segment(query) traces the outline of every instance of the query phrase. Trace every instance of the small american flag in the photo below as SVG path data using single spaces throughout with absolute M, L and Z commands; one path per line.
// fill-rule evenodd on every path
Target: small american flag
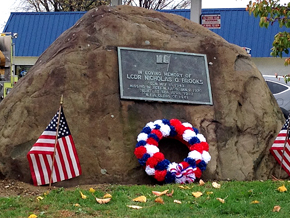
M 29 163 L 31 173 L 33 182 L 35 186 L 48 184 L 50 183 L 51 171 L 53 160 L 54 150 L 57 131 L 57 124 L 58 122 L 59 110 L 52 119 L 49 124 L 28 153 L 27 156 Z M 61 110 L 60 118 L 55 155 L 52 177 L 51 182 L 53 183 L 69 179 L 81 175 L 81 169 L 77 153 L 74 142 L 64 115 L 62 106 L 60 112 Z
M 275 140 L 271 148 L 270 147 L 270 151 L 280 165 L 281 165 L 281 159 L 282 161 L 282 167 L 287 173 L 290 177 L 290 145 L 289 134 L 285 145 L 285 143 L 285 142 L 287 135 L 287 129 L 289 124 L 290 116 L 290 114 L 278 135 Z M 284 151 L 284 155 L 283 155 L 283 151 Z M 284 147 L 284 145 L 285 146 L 285 150 Z M 283 161 L 282 158 L 282 156 L 283 157 Z

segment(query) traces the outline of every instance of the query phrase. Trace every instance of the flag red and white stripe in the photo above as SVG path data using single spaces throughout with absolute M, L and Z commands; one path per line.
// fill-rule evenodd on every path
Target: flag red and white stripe
M 290 116 L 289 116 L 278 135 L 275 140 L 271 148 L 270 147 L 270 151 L 278 163 L 281 165 L 281 159 L 282 161 L 282 167 L 287 173 L 290 177 L 290 144 L 289 135 L 287 138 L 287 131 L 289 123 Z
M 44 185 L 50 183 L 50 179 L 53 160 L 54 151 L 57 129 L 58 111 L 45 130 L 41 135 L 28 153 L 27 156 L 34 185 Z M 61 112 L 56 148 L 55 155 L 55 159 L 53 169 L 52 178 L 51 182 L 53 183 L 73 178 L 81 174 L 81 169 L 77 153 L 74 142 L 69 130 L 62 108 L 61 107 Z

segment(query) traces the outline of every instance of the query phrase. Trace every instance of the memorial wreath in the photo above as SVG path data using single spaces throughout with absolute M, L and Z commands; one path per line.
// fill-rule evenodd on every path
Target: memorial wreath
M 137 143 L 134 152 L 135 156 L 137 157 L 139 162 L 144 168 L 147 174 L 154 177 L 158 182 L 175 183 L 193 183 L 196 179 L 201 177 L 202 173 L 206 168 L 207 163 L 210 161 L 211 157 L 208 151 L 209 147 L 204 136 L 195 128 L 189 123 L 182 123 L 177 119 L 166 120 L 165 119 L 147 123 L 137 138 Z M 163 153 L 160 152 L 158 147 L 160 139 L 167 137 L 177 139 L 187 146 L 190 150 L 187 157 L 180 163 L 171 162 L 165 158 Z

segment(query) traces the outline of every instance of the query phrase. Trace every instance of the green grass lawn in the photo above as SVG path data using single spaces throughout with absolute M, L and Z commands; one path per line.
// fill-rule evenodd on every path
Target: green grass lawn
M 91 186 L 96 190 L 93 195 L 88 189 L 86 190 L 78 188 L 67 190 L 63 188 L 58 188 L 51 191 L 47 195 L 41 194 L 42 200 L 37 199 L 38 196 L 21 196 L 0 198 L 0 217 L 6 218 L 11 217 L 28 217 L 33 213 L 38 217 L 49 217 L 53 218 L 62 217 L 136 217 L 141 218 L 152 217 L 156 218 L 185 217 L 245 217 L 253 218 L 254 217 L 281 217 L 285 218 L 290 216 L 290 196 L 288 191 L 283 192 L 277 191 L 278 187 L 285 185 L 286 188 L 290 188 L 290 182 L 286 181 L 273 181 L 270 180 L 266 181 L 238 182 L 237 181 L 219 182 L 221 188 L 214 188 L 211 182 L 207 182 L 202 187 L 198 183 L 183 185 L 176 184 L 152 186 L 140 185 L 104 185 L 103 188 Z M 169 194 L 174 190 L 172 196 L 162 195 L 163 204 L 155 202 L 156 197 L 151 191 L 163 191 L 167 189 Z M 95 197 L 102 198 L 107 193 L 112 194 L 112 199 L 106 204 L 100 204 L 96 202 Z M 133 199 L 140 196 L 146 196 L 146 202 L 135 202 Z M 202 192 L 202 196 L 195 198 L 191 192 Z M 280 212 L 273 212 L 273 208 L 277 205 L 281 207 Z M 134 209 L 127 206 L 132 205 L 141 206 L 141 209 Z M 85 199 L 81 198 L 80 190 L 87 198 Z M 221 203 L 217 198 L 225 199 L 225 203 Z M 182 204 L 173 202 L 178 199 Z

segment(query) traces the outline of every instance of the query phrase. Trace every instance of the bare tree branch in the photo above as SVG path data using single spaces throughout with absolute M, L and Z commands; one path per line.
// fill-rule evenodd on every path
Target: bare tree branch
M 39 12 L 44 11 L 48 12 L 49 11 L 87 11 L 93 8 L 97 7 L 101 5 L 107 5 L 111 3 L 111 0 L 21 0 L 23 5 L 24 5 L 25 11 L 35 11 Z M 160 10 L 165 8 L 172 9 L 179 9 L 188 7 L 190 4 L 190 0 L 182 0 L 178 1 L 172 0 L 123 0 L 123 5 L 129 5 L 143 7 L 149 9 Z

